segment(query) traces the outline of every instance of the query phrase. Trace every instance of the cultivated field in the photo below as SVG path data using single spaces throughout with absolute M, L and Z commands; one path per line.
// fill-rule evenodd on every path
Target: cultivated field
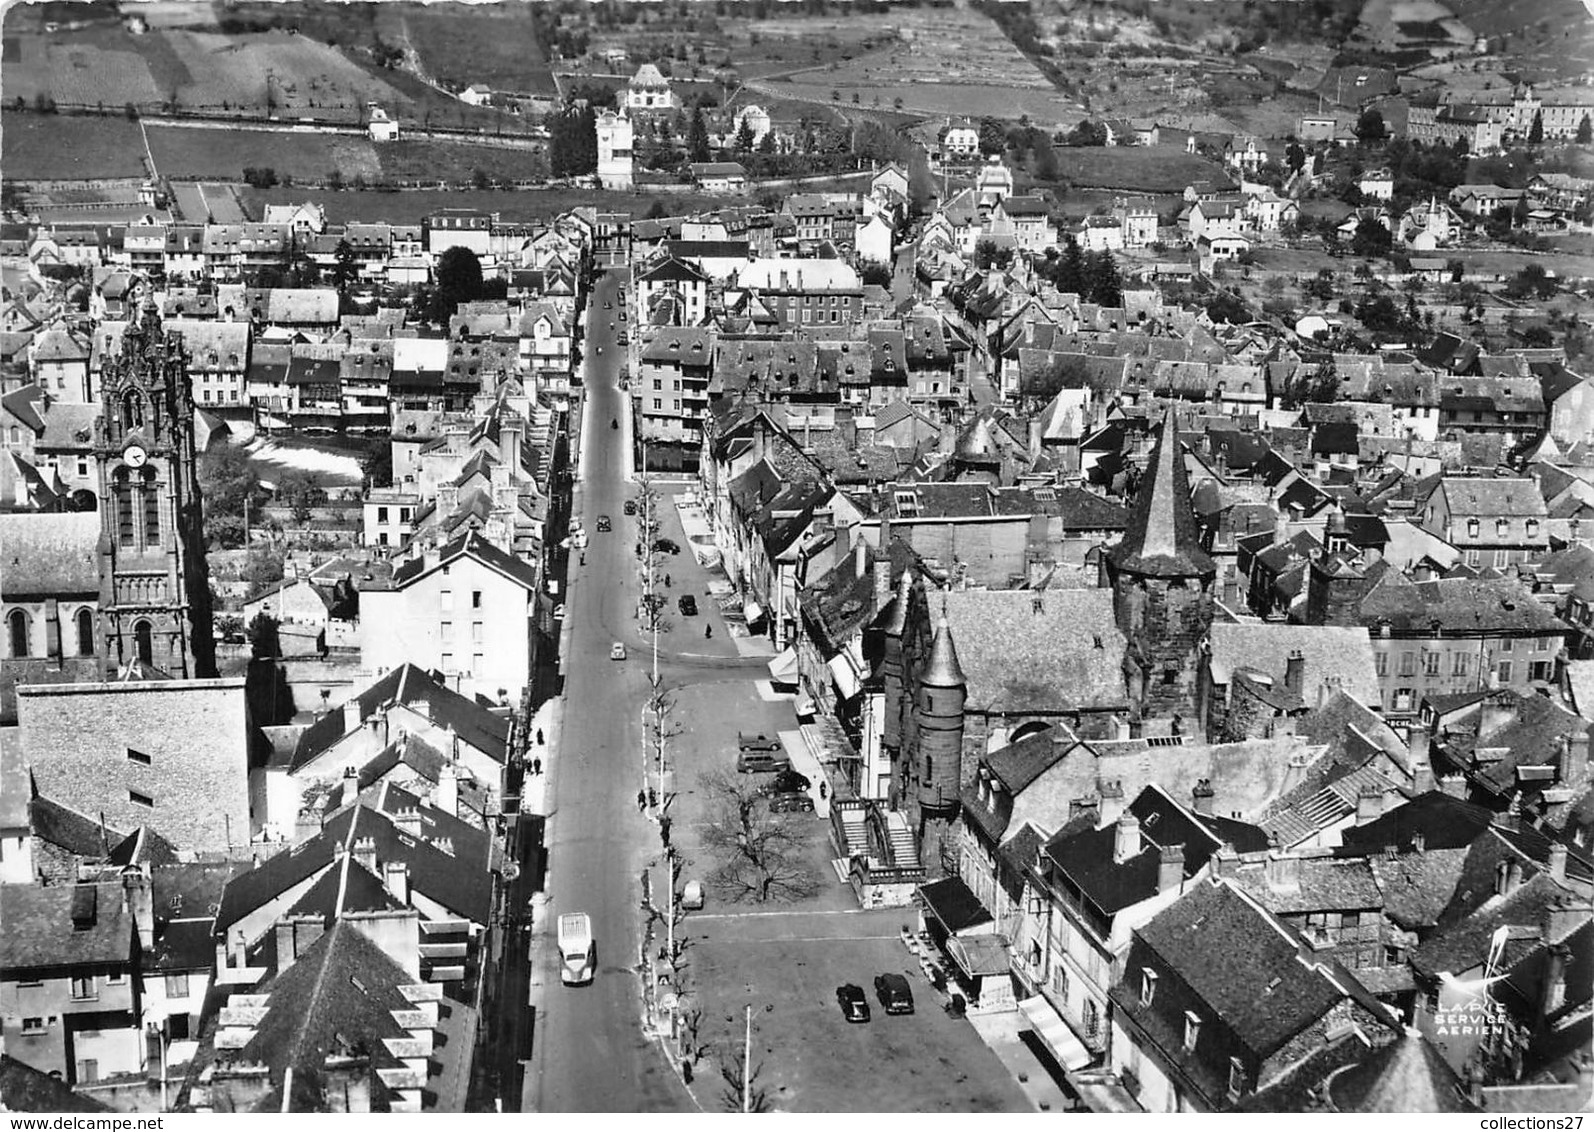
M 53 115 L 6 113 L 0 116 L 0 165 L 8 181 L 142 177 L 147 174 L 143 160 L 143 146 L 138 125 L 121 118 L 83 118 Z
M 540 152 L 423 139 L 401 140 L 376 147 L 382 177 L 388 181 L 468 180 L 479 170 L 491 179 L 510 181 L 528 180 L 547 175 L 547 161 Z

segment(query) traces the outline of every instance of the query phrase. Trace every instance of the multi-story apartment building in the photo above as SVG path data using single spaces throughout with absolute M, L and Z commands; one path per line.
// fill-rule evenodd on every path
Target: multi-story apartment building
M 1461 549 L 1469 567 L 1499 569 L 1540 559 L 1549 551 L 1549 528 L 1547 508 L 1536 480 L 1523 478 L 1463 477 L 1444 476 L 1429 496 L 1422 514 L 1421 525 Z
M 635 389 L 641 420 L 644 440 L 695 446 L 700 443 L 701 422 L 708 412 L 710 380 L 714 371 L 715 331 L 701 327 L 667 327 L 659 330 L 643 348 Z
M 857 272 L 844 261 L 816 259 L 756 260 L 737 273 L 737 285 L 756 292 L 765 306 L 780 318 L 787 327 L 797 328 L 826 326 L 838 328 L 851 325 L 861 317 L 863 288 Z

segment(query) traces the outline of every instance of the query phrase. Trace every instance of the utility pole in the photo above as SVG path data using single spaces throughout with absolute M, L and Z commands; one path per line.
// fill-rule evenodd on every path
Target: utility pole
M 751 1111 L 750 1067 L 751 1051 L 751 1025 L 752 1007 L 750 1003 L 745 1007 L 745 1020 L 744 1053 L 742 1096 L 742 1110 L 745 1114 Z

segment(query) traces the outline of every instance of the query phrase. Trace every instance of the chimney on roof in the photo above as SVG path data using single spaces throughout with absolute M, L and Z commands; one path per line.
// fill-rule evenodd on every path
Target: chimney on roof
M 1299 696 L 1303 694 L 1305 665 L 1302 651 L 1294 648 L 1288 655 L 1286 661 L 1285 685 L 1287 690 Z
M 867 555 L 867 545 L 860 532 L 854 546 L 854 555 L 855 577 L 860 579 L 864 577 L 868 568 Z
M 1519 887 L 1522 881 L 1522 869 L 1519 861 L 1502 859 L 1496 865 L 1495 894 L 1499 896 L 1509 895 Z
M 1422 794 L 1432 791 L 1435 787 L 1435 778 L 1431 761 L 1431 737 L 1428 727 L 1414 720 L 1407 730 L 1407 747 L 1408 767 L 1412 774 L 1414 794 Z
M 1202 778 L 1197 781 L 1192 791 L 1192 809 L 1196 814 L 1204 816 L 1211 816 L 1213 807 L 1214 792 L 1210 779 Z
M 1553 842 L 1550 847 L 1548 858 L 1548 870 L 1552 880 L 1565 885 L 1567 877 L 1567 868 L 1568 850 L 1566 844 L 1559 842 Z
M 458 816 L 458 774 L 455 764 L 451 761 L 443 764 L 439 771 L 438 778 L 432 800 L 434 807 L 450 816 Z
M 889 516 L 882 516 L 880 527 L 878 551 L 873 567 L 874 578 L 875 608 L 877 613 L 885 608 L 892 598 L 890 570 L 889 547 L 891 534 Z
M 1377 786 L 1363 786 L 1358 793 L 1355 824 L 1359 826 L 1367 824 L 1381 816 L 1383 807 L 1383 793 Z
M 1555 898 L 1546 908 L 1541 926 L 1541 932 L 1546 942 L 1553 943 L 1563 941 L 1588 915 L 1588 903 L 1568 893 Z
M 1157 888 L 1159 894 L 1176 890 L 1184 879 L 1184 847 L 1176 844 L 1163 847 L 1160 851 L 1159 858 Z
M 374 876 L 379 876 L 376 851 L 375 838 L 366 837 L 355 840 L 350 853 L 355 863 L 364 868 Z
M 1142 846 L 1139 820 L 1130 812 L 1126 810 L 1118 815 L 1115 822 L 1114 863 L 1123 863 L 1141 852 Z
M 286 917 L 277 921 L 274 926 L 276 946 L 276 973 L 280 975 L 289 968 L 326 932 L 325 924 L 320 916 L 307 915 L 296 917 Z
M 362 706 L 357 696 L 351 696 L 343 705 L 343 734 L 348 735 L 360 729 L 363 723 Z
M 145 952 L 153 951 L 154 944 L 154 926 L 153 901 L 149 878 L 140 866 L 132 866 L 123 871 L 124 896 L 127 908 L 136 928 L 140 948 Z
M 410 894 L 409 867 L 405 861 L 389 861 L 384 867 L 384 880 L 386 888 L 396 901 L 408 907 Z
M 1103 825 L 1115 823 L 1124 810 L 1124 794 L 1121 781 L 1102 782 L 1099 787 L 1100 807 L 1100 819 Z
M 1264 880 L 1270 890 L 1276 892 L 1294 892 L 1300 889 L 1300 858 L 1295 854 L 1275 848 L 1268 851 L 1264 867 Z
M 420 813 L 417 808 L 412 807 L 396 811 L 391 817 L 395 828 L 404 834 L 417 839 L 422 837 L 423 825 Z

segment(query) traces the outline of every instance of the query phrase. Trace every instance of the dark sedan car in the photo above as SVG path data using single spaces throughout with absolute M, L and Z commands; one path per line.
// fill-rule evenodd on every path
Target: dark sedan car
M 906 978 L 897 973 L 887 973 L 877 976 L 874 982 L 876 993 L 882 1006 L 887 1014 L 914 1014 L 914 1005 L 911 989 Z
M 678 600 L 678 606 L 680 613 L 684 616 L 697 616 L 698 610 L 694 595 L 687 594 L 681 596 Z
M 675 555 L 680 553 L 680 546 L 674 541 L 668 538 L 659 538 L 654 544 L 653 548 L 656 552 Z
M 624 500 L 623 509 L 624 514 L 628 516 L 633 516 L 637 514 L 637 504 L 635 500 Z
M 783 793 L 805 792 L 810 788 L 811 782 L 807 777 L 794 770 L 786 770 L 777 775 L 772 784 L 772 792 Z
M 815 807 L 812 799 L 803 793 L 778 793 L 769 798 L 768 805 L 770 813 L 812 813 Z
M 864 1023 L 869 1021 L 871 1016 L 870 1007 L 863 990 L 855 984 L 845 984 L 838 987 L 836 991 L 837 1000 L 845 1019 L 852 1023 Z

